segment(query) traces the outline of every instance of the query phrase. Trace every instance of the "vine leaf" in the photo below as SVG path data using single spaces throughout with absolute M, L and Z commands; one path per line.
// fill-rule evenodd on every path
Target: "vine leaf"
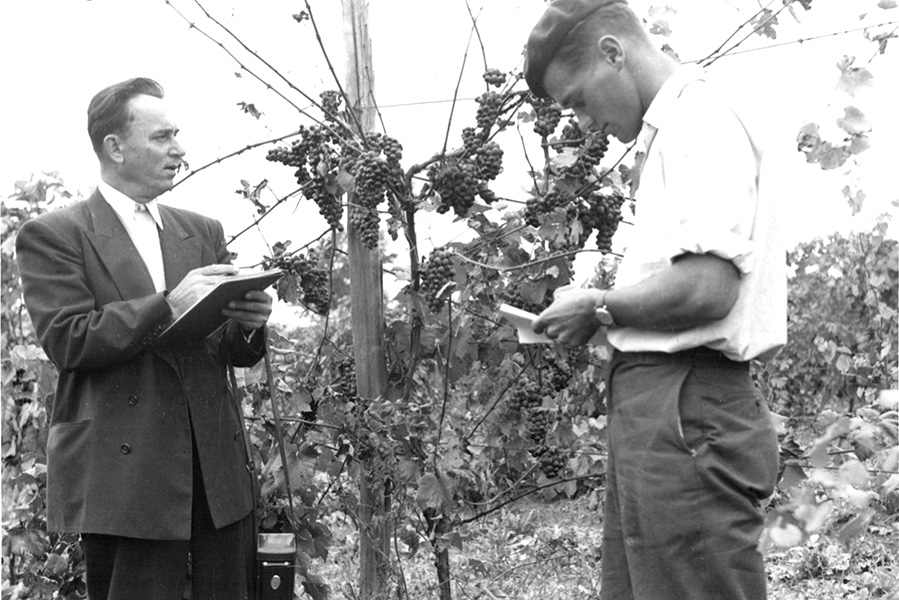
M 863 489 L 867 487 L 868 483 L 868 473 L 864 464 L 857 460 L 852 460 L 845 463 L 839 467 L 839 475 L 841 480 L 857 488 Z
M 327 600 L 329 597 L 329 587 L 320 576 L 313 574 L 307 572 L 302 583 L 304 591 L 314 600 Z
M 861 135 L 870 132 L 872 129 L 863 112 L 854 106 L 848 106 L 844 108 L 844 116 L 837 119 L 836 123 L 842 129 L 851 135 Z
M 875 514 L 875 510 L 871 508 L 867 508 L 853 518 L 841 527 L 837 535 L 837 539 L 844 547 L 849 548 L 854 540 L 861 537 L 867 530 L 868 526 Z
M 841 75 L 836 85 L 836 89 L 846 93 L 851 96 L 855 96 L 857 89 L 864 87 L 870 87 L 873 83 L 873 75 L 865 68 L 852 66 L 856 58 L 844 55 L 837 64 L 837 66 L 841 73 Z
M 825 170 L 830 170 L 841 167 L 846 161 L 849 155 L 846 146 L 835 146 L 828 141 L 822 140 L 819 131 L 819 125 L 810 123 L 802 127 L 797 138 L 797 146 L 799 151 L 804 152 L 808 163 L 817 163 Z
M 248 103 L 241 101 L 236 104 L 241 108 L 241 111 L 252 116 L 257 120 L 261 117 L 263 113 L 257 109 L 253 103 Z
M 848 185 L 843 187 L 842 191 L 852 211 L 853 216 L 859 213 L 862 209 L 866 195 L 863 190 L 859 190 L 853 191 Z
M 557 171 L 572 165 L 578 160 L 578 153 L 576 149 L 570 148 L 565 148 L 561 153 L 550 159 L 550 164 L 553 170 Z
M 52 577 L 60 577 L 65 573 L 68 567 L 68 564 L 65 558 L 59 554 L 55 553 L 48 554 L 48 556 L 43 568 L 45 573 Z
M 754 32 L 760 35 L 765 36 L 771 39 L 776 39 L 777 35 L 774 26 L 778 24 L 777 18 L 770 9 L 765 9 L 758 14 L 751 22 L 754 28 Z
M 653 23 L 650 29 L 650 33 L 667 37 L 671 35 L 671 30 L 668 21 L 664 19 L 660 19 Z
M 449 482 L 444 478 L 439 478 L 433 473 L 429 473 L 424 474 L 419 481 L 418 490 L 416 501 L 422 509 L 433 509 L 439 512 L 444 506 L 448 505 L 451 498 L 448 484 Z

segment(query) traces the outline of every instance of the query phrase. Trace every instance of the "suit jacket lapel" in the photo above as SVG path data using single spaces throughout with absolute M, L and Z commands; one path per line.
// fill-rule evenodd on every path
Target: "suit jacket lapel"
M 100 257 L 123 299 L 130 299 L 153 294 L 155 290 L 150 273 L 116 213 L 97 190 L 88 200 L 88 205 L 92 227 L 85 233 Z
M 167 207 L 160 205 L 160 212 L 163 223 L 163 228 L 160 232 L 160 242 L 162 251 L 167 289 L 171 290 L 183 279 L 190 270 L 201 266 L 203 239 L 199 236 L 191 236 L 174 216 L 173 212 Z

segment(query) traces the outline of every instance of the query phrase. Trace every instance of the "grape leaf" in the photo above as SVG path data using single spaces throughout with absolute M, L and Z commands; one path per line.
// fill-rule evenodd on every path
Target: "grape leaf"
M 751 22 L 754 27 L 754 32 L 760 35 L 768 37 L 775 40 L 777 36 L 774 26 L 778 24 L 777 18 L 770 9 L 763 9 Z
M 863 489 L 867 487 L 868 483 L 868 473 L 865 467 L 860 461 L 853 460 L 847 462 L 840 466 L 839 471 L 839 475 L 841 480 L 857 488 Z
M 330 596 L 329 587 L 320 576 L 309 573 L 307 573 L 302 582 L 303 588 L 307 595 L 314 600 L 327 600 Z
M 442 508 L 446 491 L 440 481 L 434 473 L 425 473 L 420 479 L 418 485 L 418 492 L 415 500 L 422 509 L 430 508 L 438 510 Z
M 852 66 L 856 58 L 844 55 L 837 64 L 837 66 L 841 73 L 841 75 L 836 85 L 836 89 L 853 96 L 859 88 L 872 86 L 873 80 L 873 75 L 865 68 Z
M 538 305 L 542 305 L 548 288 L 548 283 L 545 278 L 535 282 L 530 281 L 526 281 L 521 284 L 520 291 L 522 299 L 531 304 Z
M 861 153 L 870 148 L 870 141 L 866 134 L 860 134 L 858 135 L 853 135 L 847 150 L 851 154 L 856 155 Z
M 56 553 L 50 553 L 44 565 L 44 572 L 48 574 L 51 577 L 60 577 L 66 572 L 68 564 L 65 558 Z
M 861 211 L 866 195 L 863 190 L 858 190 L 854 192 L 848 185 L 843 187 L 842 191 L 852 211 L 852 215 L 856 215 Z
M 835 121 L 839 127 L 851 135 L 858 135 L 866 133 L 873 129 L 865 117 L 864 113 L 855 107 L 851 106 L 844 107 L 844 116 Z
M 854 540 L 862 536 L 867 530 L 869 524 L 873 518 L 875 513 L 874 509 L 869 508 L 864 510 L 841 527 L 837 535 L 837 539 L 843 546 L 848 548 Z
M 653 23 L 650 29 L 650 33 L 652 34 L 664 36 L 666 37 L 671 35 L 671 30 L 668 21 L 664 19 L 660 19 Z
M 577 150 L 572 148 L 565 148 L 562 152 L 550 159 L 550 165 L 555 170 L 559 170 L 566 167 L 570 167 L 578 158 Z

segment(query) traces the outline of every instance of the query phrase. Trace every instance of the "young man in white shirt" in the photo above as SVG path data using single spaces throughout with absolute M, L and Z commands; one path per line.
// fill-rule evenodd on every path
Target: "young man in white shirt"
M 599 327 L 608 327 L 608 340 L 615 349 L 609 381 L 609 458 L 603 541 L 602 598 L 615 599 L 761 599 L 766 597 L 764 564 L 757 546 L 763 523 L 759 502 L 773 492 L 777 469 L 777 440 L 767 409 L 749 374 L 749 360 L 772 357 L 786 341 L 786 273 L 773 205 L 762 189 L 762 150 L 740 116 L 704 80 L 701 70 L 681 66 L 652 44 L 638 16 L 621 0 L 558 0 L 551 4 L 528 38 L 525 77 L 534 95 L 549 97 L 576 113 L 581 129 L 600 128 L 627 144 L 639 138 L 647 157 L 637 178 L 635 232 L 618 269 L 614 290 L 562 288 L 533 326 L 566 347 L 586 343 Z

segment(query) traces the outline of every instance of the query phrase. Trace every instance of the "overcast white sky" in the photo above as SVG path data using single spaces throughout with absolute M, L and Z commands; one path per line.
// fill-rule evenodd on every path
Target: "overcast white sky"
M 295 110 L 244 72 L 228 55 L 188 24 L 163 0 L 6 0 L 0 9 L 3 143 L 0 182 L 7 195 L 15 182 L 41 170 L 56 170 L 71 187 L 86 188 L 95 184 L 98 169 L 85 130 L 85 110 L 91 96 L 104 85 L 140 74 L 161 81 L 177 116 L 189 163 L 194 169 L 248 144 L 288 133 L 302 122 Z M 763 115 L 789 174 L 782 184 L 787 204 L 784 212 L 791 243 L 853 224 L 839 190 L 847 183 L 861 186 L 868 195 L 865 220 L 886 209 L 897 196 L 894 147 L 899 137 L 897 86 L 899 39 L 868 65 L 875 77 L 873 86 L 852 100 L 833 91 L 839 72 L 835 65 L 843 54 L 858 56 L 856 64 L 866 65 L 875 48 L 859 32 L 723 58 L 709 72 Z M 376 93 L 387 131 L 405 145 L 404 166 L 425 160 L 442 147 L 450 104 L 469 37 L 470 21 L 464 0 L 372 0 L 370 7 Z M 298 24 L 290 17 L 304 8 L 302 1 L 205 0 L 204 6 L 310 96 L 335 87 L 308 23 Z M 243 178 L 255 183 L 266 177 L 279 196 L 292 191 L 294 183 L 287 168 L 265 162 L 263 148 L 198 174 L 161 200 L 218 217 L 232 234 L 252 220 L 254 209 L 234 193 Z M 843 171 L 823 173 L 794 150 L 798 128 L 814 120 L 837 136 L 833 121 L 849 103 L 862 109 L 873 126 L 872 146 L 846 181 Z M 683 60 L 699 59 L 715 48 L 760 6 L 755 0 L 695 0 L 669 17 L 673 34 L 668 41 Z M 540 0 L 468 0 L 474 12 L 480 11 L 479 27 L 489 65 L 507 72 L 520 69 L 521 51 L 528 33 L 546 5 Z M 747 49 L 899 19 L 899 9 L 881 10 L 875 0 L 821 1 L 809 13 L 796 6 L 796 18 L 782 13 L 776 42 L 753 35 L 740 49 Z M 296 246 L 319 235 L 326 228 L 313 205 L 286 206 L 265 229 L 268 242 L 291 238 Z M 458 145 L 458 132 L 471 121 L 476 105 L 471 99 L 484 91 L 482 51 L 475 41 L 469 49 L 460 95 L 450 145 Z M 193 0 L 171 0 L 171 4 L 303 107 L 308 103 L 235 45 L 225 32 L 202 16 Z M 312 0 L 311 4 L 333 63 L 342 73 L 344 53 L 339 1 Z M 457 232 L 444 216 L 419 230 L 424 253 Z M 498 186 L 500 194 L 526 200 L 524 168 L 508 166 Z M 237 244 L 245 263 L 259 258 L 260 238 L 256 233 Z M 258 121 L 238 111 L 237 102 L 253 103 L 265 115 Z M 517 136 L 507 146 L 507 165 L 514 164 Z M 646 9 L 650 3 L 636 0 L 631 5 Z

